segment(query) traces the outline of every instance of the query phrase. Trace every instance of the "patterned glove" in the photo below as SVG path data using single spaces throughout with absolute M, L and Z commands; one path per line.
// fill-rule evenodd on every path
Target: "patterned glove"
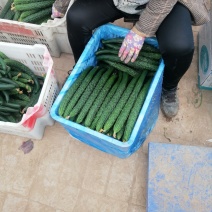
M 53 4 L 52 9 L 52 13 L 51 17 L 52 19 L 56 18 L 60 18 L 64 17 L 64 14 L 57 11 L 57 10 L 54 6 Z
M 128 63 L 129 61 L 134 62 L 138 56 L 139 53 L 143 45 L 145 38 L 146 37 L 142 37 L 131 30 L 130 30 L 128 34 L 126 36 L 119 51 L 119 57 L 121 57 L 121 61 L 125 61 L 123 62 Z

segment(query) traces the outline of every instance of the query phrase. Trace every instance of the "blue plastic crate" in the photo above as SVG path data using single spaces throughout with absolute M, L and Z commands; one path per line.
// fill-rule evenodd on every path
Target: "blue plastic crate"
M 101 39 L 105 39 L 119 37 L 124 37 L 129 30 L 127 29 L 110 24 L 108 24 L 100 27 L 95 31 L 93 35 L 77 63 L 58 96 L 51 109 L 50 113 L 53 119 L 57 121 L 68 131 L 70 135 L 79 140 L 89 145 L 107 153 L 114 155 L 120 158 L 125 158 L 129 156 L 133 153 L 140 147 L 147 137 L 152 130 L 157 120 L 159 112 L 163 70 L 164 66 L 162 59 L 155 76 L 151 84 L 150 88 L 143 106 L 141 110 L 130 138 L 127 142 L 121 142 L 113 138 L 95 131 L 73 122 L 63 118 L 58 115 L 58 109 L 61 101 L 64 96 L 73 83 L 80 74 L 87 66 L 92 65 L 96 65 L 96 59 L 94 54 L 99 47 Z M 156 46 L 158 45 L 156 39 L 152 38 L 149 38 L 144 41 L 150 44 Z

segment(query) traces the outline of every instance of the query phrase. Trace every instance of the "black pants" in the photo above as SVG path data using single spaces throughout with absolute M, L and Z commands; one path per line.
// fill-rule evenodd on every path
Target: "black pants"
M 163 82 L 163 88 L 170 89 L 177 87 L 178 83 L 189 67 L 193 58 L 194 48 L 193 36 L 191 24 L 191 15 L 188 9 L 178 2 L 169 15 L 164 20 L 161 24 L 156 33 L 156 35 L 161 53 L 164 60 L 165 66 Z M 76 0 L 70 8 L 67 14 L 67 29 L 69 41 L 75 58 L 75 62 L 77 62 L 91 36 L 94 29 L 102 25 L 116 20 L 125 16 L 126 14 L 119 10 L 114 5 L 113 0 Z

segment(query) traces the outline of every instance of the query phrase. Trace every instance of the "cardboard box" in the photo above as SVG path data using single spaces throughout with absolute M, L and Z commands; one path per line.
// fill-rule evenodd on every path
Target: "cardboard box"
M 198 81 L 198 85 L 200 89 L 205 89 L 212 90 L 212 36 L 212 23 L 210 22 L 209 22 L 203 26 L 199 33 L 198 38 L 199 52 L 198 50 L 199 56 L 199 65 L 198 63 L 199 68 Z M 211 12 L 211 16 L 212 18 L 212 14 Z

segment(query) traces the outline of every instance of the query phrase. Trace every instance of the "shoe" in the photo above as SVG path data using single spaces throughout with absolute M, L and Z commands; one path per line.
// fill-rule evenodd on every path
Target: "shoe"
M 67 76 L 62 84 L 62 88 L 63 87 L 68 78 L 72 71 L 72 69 L 68 71 L 67 72 L 68 76 Z
M 172 118 L 177 115 L 179 108 L 179 100 L 177 96 L 177 88 L 173 88 L 175 89 L 168 90 L 162 89 L 161 100 L 161 109 L 164 114 L 167 118 Z
M 66 72 L 68 73 L 66 74 L 70 75 L 73 69 L 72 69 Z

